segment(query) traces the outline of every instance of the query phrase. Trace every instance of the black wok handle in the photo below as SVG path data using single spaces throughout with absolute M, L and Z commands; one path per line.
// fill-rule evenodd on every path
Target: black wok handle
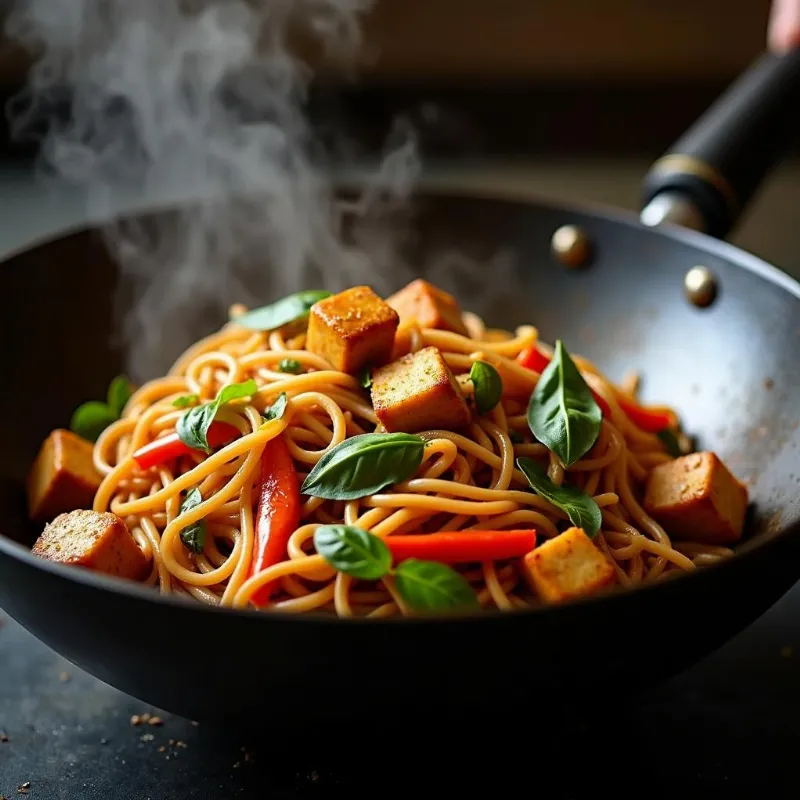
M 728 233 L 762 180 L 784 154 L 791 140 L 800 134 L 800 48 L 783 55 L 763 54 L 651 168 L 644 181 L 642 221 L 648 225 L 676 222 L 722 238 Z

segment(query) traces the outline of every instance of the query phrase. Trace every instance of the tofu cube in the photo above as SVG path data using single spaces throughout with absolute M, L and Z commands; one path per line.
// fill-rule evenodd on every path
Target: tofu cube
M 384 364 L 390 359 L 396 330 L 399 322 L 398 313 L 366 286 L 358 286 L 321 300 L 312 306 L 308 325 L 307 348 L 328 361 L 336 370 L 353 374 L 367 366 L 378 366 Z
M 464 396 L 456 380 L 439 350 L 434 347 L 428 347 L 402 357 L 375 371 L 372 378 L 371 397 L 376 415 L 387 431 L 412 433 L 430 429 L 442 428 L 454 430 L 467 426 L 472 418 Z
M 698 452 L 656 466 L 649 475 L 644 501 L 644 509 L 675 538 L 717 545 L 733 544 L 741 539 L 748 500 L 747 489 L 713 452 Z
M 401 321 L 415 319 L 421 328 L 431 328 L 449 331 L 468 336 L 468 331 L 463 321 L 461 308 L 453 296 L 422 279 L 416 279 L 396 293 L 388 298 L 386 302 L 398 312 Z
M 525 577 L 532 589 L 544 603 L 554 604 L 587 596 L 613 583 L 616 577 L 613 566 L 581 528 L 572 527 L 525 555 L 522 561 L 522 569 Z
M 77 510 L 57 516 L 44 530 L 34 545 L 32 553 L 48 560 L 81 567 L 132 580 L 142 580 L 149 573 L 149 564 L 124 522 L 114 514 L 85 510 Z
M 27 485 L 29 515 L 33 521 L 45 522 L 64 512 L 82 508 L 91 508 L 95 494 L 101 482 L 101 476 L 95 469 L 93 463 L 93 447 L 91 443 L 66 430 L 57 429 L 45 440 L 29 473 Z

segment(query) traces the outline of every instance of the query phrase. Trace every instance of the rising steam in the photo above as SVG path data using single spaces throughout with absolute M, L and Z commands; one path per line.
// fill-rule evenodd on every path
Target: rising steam
M 40 54 L 22 103 L 15 102 L 11 120 L 20 136 L 43 131 L 41 162 L 48 175 L 85 187 L 92 215 L 109 217 L 130 195 L 169 200 L 192 198 L 192 204 L 146 223 L 108 223 L 104 233 L 122 269 L 123 282 L 116 299 L 132 377 L 140 379 L 164 370 L 179 351 L 220 321 L 230 303 L 260 304 L 301 288 L 320 287 L 335 289 L 357 282 L 370 283 L 380 292 L 395 287 L 405 275 L 383 226 L 364 226 L 356 242 L 345 245 L 339 228 L 344 210 L 334 197 L 325 150 L 306 118 L 305 106 L 311 71 L 289 42 L 303 41 L 342 66 L 355 66 L 360 46 L 360 23 L 372 0 L 30 0 L 18 0 L 8 20 L 8 33 Z M 348 208 L 350 214 L 379 221 L 404 203 L 420 172 L 413 135 L 403 130 L 362 197 Z M 53 111 L 65 91 L 70 98 L 71 113 L 60 117 Z

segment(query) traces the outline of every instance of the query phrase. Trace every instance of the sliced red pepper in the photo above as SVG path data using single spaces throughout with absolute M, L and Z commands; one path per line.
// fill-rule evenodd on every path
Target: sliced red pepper
M 545 355 L 538 351 L 536 347 L 528 347 L 521 351 L 517 356 L 517 360 L 520 365 L 527 368 L 540 373 L 548 366 L 550 359 Z
M 646 432 L 656 433 L 673 425 L 672 415 L 665 411 L 648 409 L 620 393 L 616 393 L 616 400 L 626 415 L 633 423 Z M 535 348 L 531 347 L 521 351 L 517 358 L 518 363 L 541 374 L 549 363 L 550 359 Z M 604 416 L 609 417 L 611 412 L 610 407 L 603 397 L 590 388 L 595 400 Z
M 176 432 L 159 438 L 137 450 L 133 455 L 133 457 L 140 469 L 144 470 L 193 452 L 201 452 L 183 443 Z M 211 448 L 216 448 L 229 443 L 238 436 L 238 430 L 233 426 L 224 422 L 215 421 L 210 426 L 207 435 L 207 440 Z
M 283 436 L 278 436 L 268 441 L 261 458 L 261 471 L 255 522 L 255 539 L 254 550 L 248 577 L 256 574 L 286 558 L 288 541 L 291 535 L 298 527 L 300 515 L 300 486 L 292 457 Z M 277 582 L 273 581 L 259 588 L 252 596 L 252 602 L 258 606 L 265 604 L 277 589 Z
M 472 531 L 390 536 L 384 540 L 396 563 L 411 557 L 444 563 L 466 563 L 501 560 L 520 557 L 533 550 L 536 544 L 536 530 L 479 531 Z
M 665 411 L 649 409 L 643 407 L 621 394 L 617 394 L 616 399 L 620 406 L 632 422 L 646 432 L 657 433 L 667 428 L 673 425 L 673 419 L 672 415 Z

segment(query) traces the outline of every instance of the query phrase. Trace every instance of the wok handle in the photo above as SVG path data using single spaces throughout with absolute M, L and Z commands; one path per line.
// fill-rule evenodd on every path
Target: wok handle
M 791 138 L 800 128 L 796 121 L 800 115 L 800 48 L 783 55 L 767 53 L 759 57 L 682 137 L 651 168 L 644 179 L 642 221 L 649 226 L 672 221 L 722 238 L 729 232 L 763 179 L 785 153 Z

